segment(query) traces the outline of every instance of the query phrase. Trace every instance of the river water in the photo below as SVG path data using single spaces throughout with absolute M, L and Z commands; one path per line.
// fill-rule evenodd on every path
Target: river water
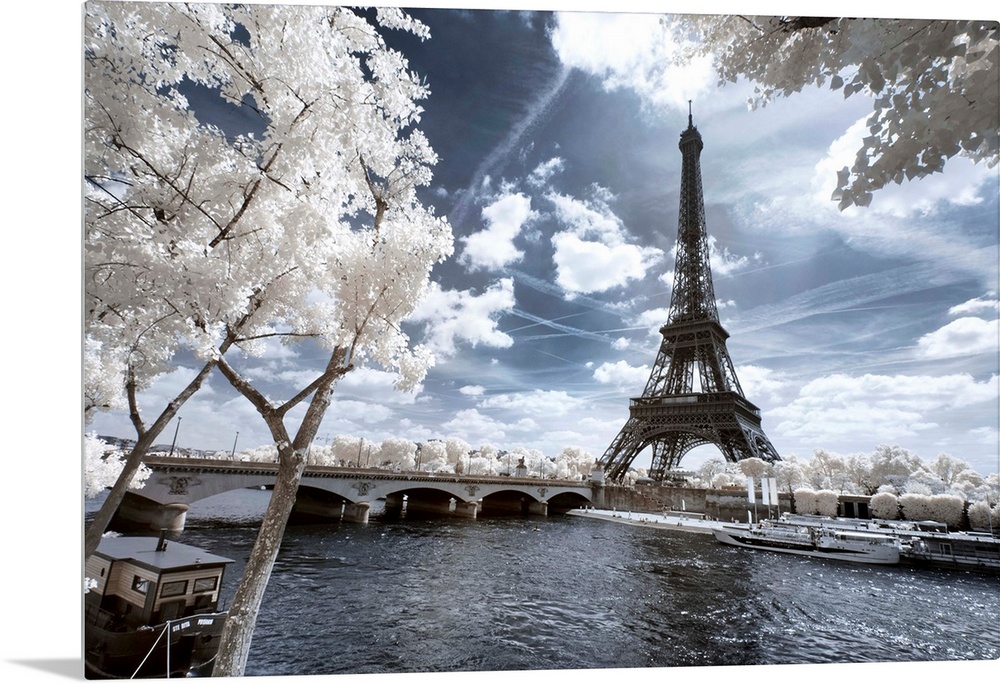
M 383 521 L 373 516 L 371 523 L 289 527 L 258 619 L 246 675 L 450 672 L 773 664 L 997 660 L 1000 656 L 1000 578 L 966 572 L 868 566 L 745 550 L 718 544 L 711 535 L 647 528 L 571 516 Z M 180 540 L 235 559 L 223 587 L 223 601 L 231 599 L 255 537 L 257 522 L 267 502 L 268 492 L 242 489 L 193 505 Z

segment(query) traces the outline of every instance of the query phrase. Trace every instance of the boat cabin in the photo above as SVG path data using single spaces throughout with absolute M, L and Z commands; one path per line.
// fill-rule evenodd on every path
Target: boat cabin
M 93 555 L 87 559 L 85 574 L 93 582 L 85 597 L 88 617 L 94 623 L 110 629 L 133 629 L 138 626 L 155 624 L 197 613 L 211 612 L 217 609 L 224 570 L 232 560 L 179 542 L 166 540 L 161 537 L 105 537 Z

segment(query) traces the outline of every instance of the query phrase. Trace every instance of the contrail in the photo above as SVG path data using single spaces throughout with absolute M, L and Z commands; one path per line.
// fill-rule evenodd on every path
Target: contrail
M 462 192 L 449 217 L 453 226 L 460 226 L 465 223 L 468 213 L 473 209 L 476 197 L 484 178 L 504 161 L 529 130 L 547 111 L 562 92 L 568 80 L 571 68 L 563 67 L 552 83 L 530 106 L 528 112 L 512 129 L 501 143 L 489 153 L 475 170 L 471 184 Z

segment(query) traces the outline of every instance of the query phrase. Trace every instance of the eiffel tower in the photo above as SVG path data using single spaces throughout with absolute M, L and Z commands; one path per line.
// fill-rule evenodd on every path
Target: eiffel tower
M 761 428 L 760 409 L 745 398 L 726 347 L 728 334 L 720 324 L 711 275 L 700 167 L 700 154 L 703 148 L 701 135 L 693 124 L 689 103 L 688 128 L 680 134 L 679 148 L 682 154 L 682 171 L 675 273 L 668 323 L 660 328 L 662 341 L 648 381 L 641 396 L 630 400 L 629 419 L 598 462 L 612 481 L 620 481 L 639 453 L 648 446 L 653 447 L 649 478 L 662 482 L 668 471 L 678 465 L 685 454 L 698 445 L 715 444 L 730 463 L 754 456 L 770 462 L 781 459 Z

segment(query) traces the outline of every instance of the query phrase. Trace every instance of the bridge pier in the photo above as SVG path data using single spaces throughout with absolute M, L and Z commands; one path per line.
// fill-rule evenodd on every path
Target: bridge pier
M 369 512 L 371 504 L 367 502 L 359 502 L 357 503 L 345 503 L 343 509 L 343 521 L 365 524 L 369 522 Z
M 541 501 L 530 501 L 528 504 L 528 512 L 533 515 L 547 516 L 548 512 L 548 503 Z
M 189 506 L 184 503 L 173 503 L 161 504 L 127 492 L 117 511 L 110 527 L 127 531 L 137 530 L 158 532 L 165 531 L 175 533 L 183 531 Z
M 456 501 L 452 512 L 452 516 L 472 519 L 476 519 L 478 514 L 479 502 L 468 502 Z

